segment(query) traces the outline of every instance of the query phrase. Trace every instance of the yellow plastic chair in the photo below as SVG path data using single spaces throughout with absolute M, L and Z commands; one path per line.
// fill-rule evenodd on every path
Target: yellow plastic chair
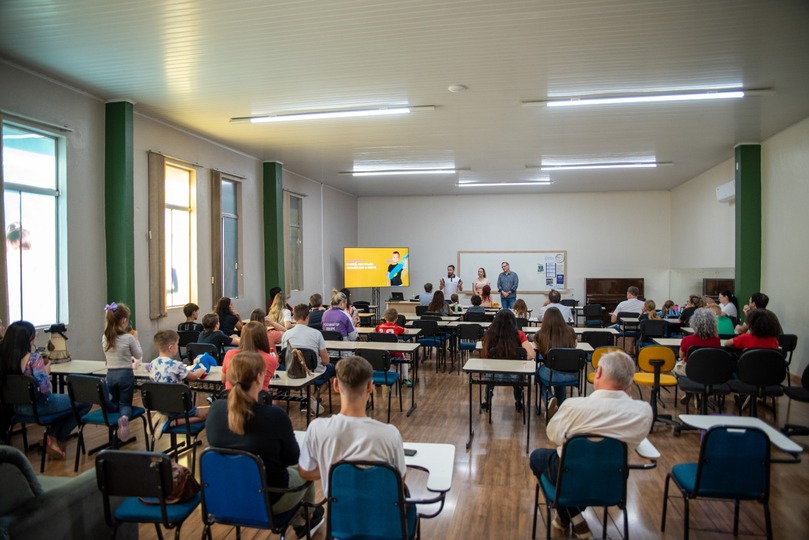
M 587 373 L 586 378 L 588 383 L 594 384 L 595 374 L 601 357 L 606 354 L 613 352 L 625 352 L 621 347 L 603 346 L 595 349 L 591 357 L 592 372 Z M 585 396 L 586 394 L 586 384 L 585 386 Z
M 674 352 L 670 347 L 660 346 L 649 346 L 641 349 L 638 358 L 638 366 L 641 371 L 634 375 L 634 381 L 638 387 L 639 394 L 643 400 L 640 385 L 651 386 L 650 403 L 652 407 L 655 422 L 660 422 L 672 425 L 678 425 L 670 415 L 659 415 L 657 411 L 660 388 L 665 387 L 675 387 L 675 398 L 674 403 L 676 409 L 677 397 L 677 378 L 669 373 L 675 368 L 676 360 Z

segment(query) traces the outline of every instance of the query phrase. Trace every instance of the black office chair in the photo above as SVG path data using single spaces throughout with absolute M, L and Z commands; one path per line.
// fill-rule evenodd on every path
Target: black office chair
M 403 327 L 405 327 L 407 323 L 407 319 L 405 315 L 403 314 L 398 314 L 397 316 L 396 325 Z
M 749 395 L 751 404 L 750 415 L 757 416 L 757 402 L 759 398 L 771 397 L 773 401 L 773 418 L 777 420 L 777 397 L 783 396 L 783 389 L 780 384 L 786 375 L 786 365 L 783 354 L 778 349 L 746 349 L 739 359 L 737 371 L 737 378 L 728 382 L 731 390 L 740 396 L 740 409 L 743 405 L 743 398 Z
M 779 345 L 784 356 L 787 368 L 787 386 L 791 387 L 791 379 L 789 370 L 792 360 L 793 353 L 797 346 L 797 335 L 793 334 L 782 334 L 778 336 Z
M 417 316 L 421 316 L 422 315 L 426 312 L 428 311 L 428 306 L 423 306 L 419 305 L 421 306 L 416 306 L 416 310 L 415 311 Z
M 488 315 L 485 313 L 478 313 L 474 312 L 470 313 L 468 312 L 463 315 L 463 320 L 466 322 L 491 322 L 492 316 Z
M 700 396 L 700 414 L 708 414 L 708 399 L 712 396 L 716 396 L 719 413 L 723 412 L 725 396 L 730 393 L 730 388 L 727 383 L 731 379 L 736 368 L 736 360 L 729 352 L 721 348 L 701 347 L 693 347 L 689 351 L 686 367 L 686 377 L 679 377 L 677 382 L 680 389 L 688 396 L 696 394 Z M 674 435 L 677 436 L 684 430 L 696 429 L 684 424 L 674 427 Z M 690 398 L 686 400 L 686 413 L 689 413 Z
M 640 322 L 638 326 L 638 337 L 636 351 L 645 346 L 655 345 L 653 339 L 667 337 L 668 333 L 668 322 L 662 319 L 658 320 L 647 319 Z
M 576 388 L 579 394 L 582 394 L 583 377 L 582 374 L 587 362 L 587 356 L 586 352 L 575 348 L 552 348 L 548 352 L 543 362 L 551 371 L 549 380 L 547 386 L 551 388 L 558 386 L 568 386 L 572 388 Z M 553 371 L 561 372 L 578 373 L 578 381 L 575 383 L 560 383 L 554 384 L 553 379 Z M 537 415 L 542 410 L 538 401 L 536 405 Z M 540 383 L 538 375 L 535 379 L 535 383 L 538 387 Z M 541 392 L 537 390 L 537 398 Z
M 609 332 L 599 331 L 584 331 L 581 335 L 581 341 L 589 344 L 595 349 L 599 347 L 611 347 L 615 345 L 614 335 Z
M 563 305 L 571 308 L 575 308 L 578 305 L 579 301 L 575 299 L 563 299 L 559 302 Z
M 809 426 L 805 426 L 789 423 L 790 410 L 792 401 L 798 401 L 804 403 L 809 403 L 809 364 L 804 370 L 801 380 L 801 387 L 788 387 L 784 388 L 784 392 L 789 398 L 786 420 L 785 424 L 781 431 L 789 437 L 796 436 L 804 436 L 809 435 Z
M 222 365 L 223 354 L 215 344 L 195 342 L 193 343 L 189 343 L 186 347 L 187 357 L 193 364 L 193 360 L 198 356 L 207 352 L 209 354 L 216 359 L 218 364 Z
M 583 306 L 582 315 L 584 318 L 586 327 L 603 327 L 603 320 L 602 316 L 603 312 L 602 306 L 598 304 L 592 304 Z
M 179 339 L 179 355 L 182 360 L 188 359 L 186 348 L 188 344 L 198 342 L 199 337 L 202 332 L 196 331 L 178 331 Z M 193 361 L 192 357 L 189 362 Z
M 517 317 L 516 320 L 516 324 L 519 329 L 529 326 L 529 321 L 527 318 Z

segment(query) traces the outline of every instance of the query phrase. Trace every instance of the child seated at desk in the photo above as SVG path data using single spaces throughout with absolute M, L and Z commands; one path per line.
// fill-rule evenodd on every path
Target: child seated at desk
M 404 334 L 405 328 L 397 325 L 398 311 L 394 308 L 389 308 L 385 311 L 384 318 L 386 321 L 376 326 L 375 332 L 380 333 L 386 333 L 393 334 L 397 336 Z M 409 365 L 406 363 L 400 363 L 403 380 L 405 386 L 412 387 L 413 383 L 409 378 Z M 404 354 L 400 352 L 392 352 L 390 355 L 391 360 L 401 362 L 404 358 Z
M 460 304 L 458 294 L 453 292 L 450 297 L 451 302 L 449 306 L 449 313 L 463 313 L 463 308 Z
M 174 359 L 179 350 L 179 335 L 174 330 L 161 330 L 154 335 L 154 343 L 160 355 L 147 366 L 151 381 L 161 383 L 183 384 L 184 380 L 197 380 L 203 378 L 207 371 L 202 368 L 190 370 L 180 361 Z M 155 437 L 160 437 L 165 429 L 185 424 L 185 415 L 161 413 L 157 421 Z M 198 408 L 194 406 L 188 414 L 189 423 L 204 422 L 208 412 L 208 407 Z
M 192 331 L 203 332 L 203 325 L 197 322 L 199 314 L 199 306 L 194 303 L 188 303 L 183 308 L 183 312 L 186 317 L 186 321 L 178 325 L 178 331 Z

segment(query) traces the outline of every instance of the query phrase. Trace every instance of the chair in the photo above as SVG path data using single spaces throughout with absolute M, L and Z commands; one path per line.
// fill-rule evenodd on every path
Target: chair
M 612 346 L 600 346 L 593 351 L 590 361 L 593 371 L 586 374 L 586 381 L 594 385 L 596 371 L 601 358 L 605 354 L 613 352 L 624 352 L 623 349 Z M 585 396 L 586 394 L 586 384 L 585 386 Z M 610 336 L 612 334 L 606 334 Z
M 463 355 L 465 354 L 467 358 L 471 352 L 476 350 L 477 344 L 482 337 L 484 332 L 482 327 L 480 324 L 472 323 L 461 324 L 456 327 L 457 335 L 459 342 L 458 347 L 463 359 Z
M 594 327 L 598 328 L 603 327 L 603 307 L 598 304 L 590 304 L 584 306 L 582 312 L 585 322 L 585 327 Z
M 209 354 L 216 359 L 218 364 L 221 365 L 223 358 L 223 354 L 215 344 L 207 343 L 193 342 L 186 345 L 186 354 L 188 359 L 193 363 L 193 360 L 198 356 L 207 352 Z
M 666 477 L 661 531 L 665 531 L 669 484 L 671 478 L 682 493 L 684 504 L 684 540 L 689 538 L 689 503 L 691 499 L 701 498 L 727 499 L 734 500 L 734 535 L 738 535 L 738 528 L 740 500 L 755 500 L 764 506 L 767 539 L 773 539 L 769 508 L 770 440 L 764 432 L 756 428 L 717 426 L 710 429 L 703 438 L 698 462 L 675 465 Z
M 400 326 L 401 327 L 405 327 L 407 323 L 407 317 L 403 314 L 398 314 L 397 316 L 396 325 Z
M 360 461 L 341 461 L 332 465 L 329 472 L 329 484 L 327 538 L 341 539 L 358 538 L 412 539 L 420 537 L 420 523 L 415 504 L 423 501 L 406 499 L 404 482 L 399 471 L 386 462 Z
M 677 377 L 668 373 L 673 370 L 676 364 L 676 358 L 672 349 L 668 347 L 654 345 L 641 349 L 638 358 L 638 366 L 641 371 L 634 374 L 634 381 L 642 399 L 641 385 L 651 386 L 650 402 L 652 407 L 654 421 L 676 426 L 678 424 L 668 415 L 658 415 L 658 402 L 662 403 L 659 397 L 660 389 L 664 387 L 675 387 L 675 409 L 677 401 Z
M 561 299 L 560 304 L 571 308 L 575 308 L 578 305 L 579 301 L 575 299 Z
M 707 414 L 707 407 L 708 397 L 714 395 L 724 396 L 730 393 L 730 388 L 726 383 L 731 380 L 736 367 L 736 362 L 729 352 L 720 348 L 703 347 L 695 348 L 690 349 L 686 365 L 686 377 L 678 378 L 678 387 L 684 392 L 690 394 L 701 394 L 700 414 Z M 688 413 L 688 402 L 686 402 L 686 412 Z
M 787 368 L 787 374 L 786 379 L 789 387 L 791 385 L 791 380 L 789 368 L 791 367 L 793 353 L 797 346 L 797 336 L 794 334 L 780 334 L 778 337 L 779 344 L 781 351 L 784 355 Z
M 367 335 L 368 342 L 399 343 L 399 337 L 391 333 L 375 332 Z M 403 356 L 391 356 L 390 361 L 397 368 L 397 372 L 401 378 L 401 374 L 399 370 L 402 363 L 413 364 L 412 360 Z
M 619 324 L 621 328 L 622 347 L 626 350 L 626 338 L 637 338 L 638 334 L 639 322 L 627 321 L 627 319 L 638 319 L 641 314 L 632 312 L 621 312 L 616 315 L 617 319 L 617 324 Z
M 786 364 L 783 354 L 778 349 L 745 349 L 739 359 L 737 371 L 737 379 L 732 380 L 728 383 L 732 391 L 742 396 L 751 396 L 750 416 L 757 416 L 757 402 L 759 398 L 771 397 L 773 401 L 773 418 L 777 419 L 777 403 L 776 398 L 783 395 L 783 389 L 780 384 L 786 376 Z
M 584 331 L 581 335 L 581 341 L 590 344 L 595 349 L 599 347 L 613 347 L 615 344 L 615 340 L 612 333 L 603 331 Z
M 647 319 L 640 322 L 638 326 L 638 349 L 655 344 L 653 340 L 656 338 L 665 338 L 668 334 L 668 322 L 664 320 L 657 320 Z
M 420 333 L 417 340 L 423 348 L 432 350 L 433 346 L 438 349 L 436 365 L 436 371 L 438 371 L 438 366 L 444 353 L 445 340 L 443 334 L 439 334 L 437 321 L 423 320 L 412 321 L 412 327 L 420 328 Z
M 494 319 L 492 316 L 485 313 L 468 312 L 463 315 L 463 320 L 466 322 L 490 322 Z
M 626 510 L 628 473 L 627 448 L 624 442 L 611 438 L 584 434 L 572 437 L 564 443 L 557 478 L 549 478 L 546 473 L 542 473 L 535 490 L 533 529 L 532 538 L 536 538 L 536 522 L 539 505 L 539 493 L 541 489 L 546 502 L 546 537 L 551 539 L 551 509 L 561 507 L 577 507 L 600 506 L 604 507 L 603 523 L 603 537 L 606 538 L 607 516 L 607 506 L 618 506 L 623 512 L 623 539 L 628 538 L 628 519 Z
M 375 386 L 387 386 L 389 390 L 388 393 L 388 410 L 387 423 L 390 423 L 391 405 L 391 400 L 393 389 L 393 385 L 400 382 L 400 377 L 398 372 L 390 372 L 390 357 L 388 352 L 383 350 L 367 349 L 357 349 L 356 354 L 369 362 L 374 370 L 372 378 Z M 403 412 L 402 397 L 402 393 L 400 388 L 399 392 L 400 412 Z M 373 405 L 373 393 L 371 404 Z
M 175 539 L 179 539 L 182 524 L 200 503 L 199 493 L 187 502 L 167 503 L 173 489 L 171 460 L 167 455 L 160 453 L 111 450 L 103 450 L 96 459 L 96 471 L 98 487 L 103 497 L 105 518 L 108 525 L 117 529 L 121 522 L 142 523 L 154 523 L 158 538 L 162 540 L 161 524 L 168 529 L 175 528 Z M 110 497 L 126 497 L 113 512 Z M 140 497 L 154 501 L 153 504 L 144 503 Z
M 420 306 L 422 305 L 416 306 L 415 311 L 415 312 L 417 316 L 421 316 L 422 315 L 428 311 L 428 306 Z
M 179 339 L 179 354 L 181 359 L 189 359 L 189 363 L 193 361 L 193 358 L 188 358 L 187 353 L 185 349 L 189 343 L 197 343 L 201 332 L 197 331 L 178 331 Z
M 529 325 L 529 321 L 527 318 L 517 317 L 516 319 L 515 317 L 517 328 L 521 330 L 522 330 L 522 328 L 530 326 Z
M 793 400 L 805 403 L 809 403 L 809 365 L 804 370 L 801 380 L 801 387 L 788 387 L 784 388 L 784 392 L 790 399 L 787 412 L 786 421 L 784 426 L 781 431 L 789 437 L 796 436 L 802 436 L 809 435 L 809 427 L 789 423 L 791 404 Z
M 149 449 L 154 452 L 156 440 L 155 435 L 160 421 L 164 420 L 157 416 L 153 422 L 152 411 L 186 420 L 184 424 L 165 428 L 161 433 L 170 435 L 170 447 L 164 451 L 178 462 L 179 455 L 191 449 L 192 453 L 191 472 L 195 473 L 196 455 L 196 449 L 200 442 L 198 438 L 205 426 L 204 422 L 189 423 L 189 413 L 194 407 L 194 401 L 192 391 L 184 384 L 145 382 L 141 387 L 142 402 L 147 411 L 149 430 L 151 434 L 151 443 Z M 178 444 L 177 435 L 186 437 L 184 443 Z
M 215 523 L 236 526 L 236 538 L 240 538 L 241 527 L 267 529 L 276 534 L 280 534 L 283 539 L 293 517 L 303 508 L 307 527 L 307 538 L 309 538 L 309 505 L 302 501 L 289 510 L 282 513 L 276 513 L 272 510 L 271 495 L 302 491 L 309 488 L 311 482 L 307 482 L 296 488 L 273 488 L 267 486 L 265 466 L 260 457 L 244 451 L 210 447 L 201 453 L 200 462 L 200 479 L 202 502 L 203 538 L 212 539 L 211 526 Z
M 582 378 L 581 374 L 587 362 L 587 353 L 576 348 L 551 348 L 542 362 L 551 370 L 549 380 L 546 386 L 550 387 L 563 386 L 575 387 L 581 394 L 581 384 Z M 553 382 L 553 371 L 578 373 L 578 381 L 573 383 L 569 382 Z M 534 379 L 539 384 L 539 376 Z M 540 407 L 537 407 L 538 412 Z
M 109 412 L 108 390 L 104 379 L 95 376 L 83 375 L 70 375 L 67 380 L 68 392 L 78 427 L 78 440 L 74 468 L 74 472 L 78 471 L 80 453 L 91 455 L 105 448 L 116 448 L 122 444 L 127 444 L 134 441 L 135 436 L 123 443 L 119 443 L 117 436 L 120 412 Z M 108 433 L 108 443 L 87 451 L 85 443 L 84 429 L 87 424 L 107 427 Z M 144 441 L 148 440 L 147 425 L 144 408 L 132 405 L 132 412 L 129 421 L 139 418 L 143 421 Z M 84 404 L 99 405 L 95 409 L 83 414 L 77 404 Z M 148 441 L 146 445 L 148 450 Z
M 38 393 L 34 379 L 30 376 L 19 374 L 7 374 L 5 383 L 0 390 L 0 400 L 5 405 L 13 407 L 19 405 L 27 405 L 31 407 L 33 423 L 44 427 L 43 442 L 40 448 L 41 456 L 40 473 L 44 473 L 47 439 L 50 434 L 50 425 L 71 415 L 71 411 L 65 411 L 52 414 L 40 415 L 36 406 L 38 398 Z M 13 414 L 9 422 L 9 428 L 18 423 L 23 424 L 24 447 L 28 450 L 27 435 L 24 423 L 31 423 L 28 418 L 18 414 Z
M 326 341 L 342 341 L 343 337 L 339 332 L 335 331 L 321 330 L 321 333 Z

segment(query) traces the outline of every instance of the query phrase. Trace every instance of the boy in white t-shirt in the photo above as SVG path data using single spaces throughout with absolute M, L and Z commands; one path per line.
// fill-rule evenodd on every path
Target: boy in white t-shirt
M 183 384 L 185 380 L 197 380 L 203 378 L 208 372 L 202 368 L 190 370 L 180 361 L 174 359 L 179 351 L 179 334 L 173 330 L 161 330 L 154 335 L 154 342 L 159 354 L 147 367 L 152 382 L 179 384 Z M 156 436 L 160 437 L 165 429 L 185 424 L 185 419 L 183 415 L 172 415 L 161 413 L 157 423 Z M 208 412 L 208 407 L 197 408 L 193 407 L 189 414 L 189 423 L 204 422 Z

